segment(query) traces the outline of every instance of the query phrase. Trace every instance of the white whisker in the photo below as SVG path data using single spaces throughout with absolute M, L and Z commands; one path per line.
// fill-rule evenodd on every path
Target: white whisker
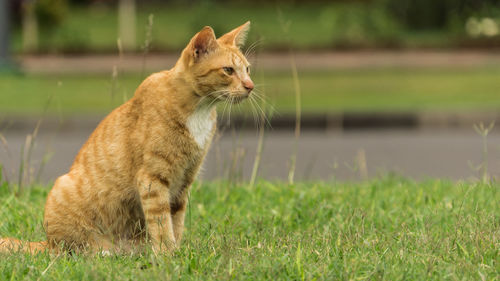
M 244 54 L 245 57 L 247 57 L 252 54 L 252 53 L 256 48 L 257 47 L 263 43 L 264 39 L 262 38 L 252 43 L 247 49 Z
M 266 108 L 269 108 L 271 114 L 275 112 L 276 112 L 275 108 L 271 103 L 266 100 L 265 96 L 257 91 L 254 91 L 254 97 L 259 99 L 262 104 L 265 105 Z
M 272 128 L 271 124 L 268 118 L 267 117 L 265 112 L 259 104 L 257 101 L 255 104 L 260 111 L 263 117 L 268 125 L 268 126 Z
M 253 118 L 255 123 L 258 129 L 259 128 L 260 128 L 261 123 L 259 121 L 259 115 L 255 106 L 254 102 L 255 102 L 253 97 L 250 97 L 249 99 L 253 115 Z

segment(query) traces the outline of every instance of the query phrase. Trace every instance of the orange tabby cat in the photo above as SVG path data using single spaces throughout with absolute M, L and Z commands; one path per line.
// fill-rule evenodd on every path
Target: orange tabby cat
M 243 44 L 250 23 L 248 22 L 217 39 L 211 27 L 205 27 L 193 37 L 172 69 L 151 75 L 138 87 L 133 98 L 112 112 L 101 122 L 81 149 L 68 173 L 58 178 L 48 196 L 43 220 L 48 242 L 24 242 L 11 238 L 0 239 L 0 249 L 6 250 L 10 249 L 34 252 L 46 249 L 57 250 L 62 248 L 73 251 L 89 250 L 93 252 L 116 250 L 121 247 L 130 247 L 149 240 L 156 252 L 168 252 L 179 245 L 182 237 L 188 190 L 197 174 L 211 142 L 216 126 L 215 103 L 228 98 L 232 102 L 238 102 L 249 96 L 254 86 L 249 76 L 249 63 L 238 48 Z

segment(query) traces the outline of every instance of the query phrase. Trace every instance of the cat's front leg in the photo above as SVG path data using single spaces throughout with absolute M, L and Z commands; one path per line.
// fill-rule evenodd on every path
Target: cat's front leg
M 168 181 L 164 179 L 159 175 L 151 175 L 146 172 L 139 172 L 137 179 L 140 198 L 146 222 L 146 229 L 153 246 L 153 250 L 165 253 L 170 252 L 174 249 L 176 244 L 173 227 L 169 194 Z
M 176 243 L 176 247 L 179 247 L 181 242 L 184 229 L 184 223 L 186 210 L 187 200 L 187 195 L 183 194 L 180 198 L 171 203 L 171 211 L 174 233 L 174 235 Z

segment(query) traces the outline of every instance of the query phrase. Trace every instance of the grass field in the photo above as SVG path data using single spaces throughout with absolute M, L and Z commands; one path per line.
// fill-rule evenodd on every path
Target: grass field
M 487 185 L 462 182 L 455 183 L 439 180 L 432 180 L 419 183 L 394 177 L 387 177 L 363 183 L 301 183 L 294 185 L 261 181 L 253 188 L 243 184 L 213 183 L 196 184 L 192 190 L 186 223 L 186 232 L 181 249 L 172 256 L 155 256 L 151 254 L 132 256 L 53 256 L 42 254 L 33 256 L 17 253 L 2 255 L 0 259 L 0 279 L 7 280 L 230 280 L 498 280 L 500 269 L 500 196 L 498 184 Z M 48 191 L 47 187 L 35 187 L 16 198 L 5 184 L 0 190 L 0 235 L 33 240 L 44 240 L 42 228 L 43 204 Z
M 384 111 L 412 111 L 441 110 L 450 111 L 469 110 L 473 111 L 496 110 L 500 107 L 500 68 L 491 67 L 468 69 L 371 69 L 357 70 L 301 72 L 299 76 L 302 92 L 302 108 L 304 112 Z M 116 81 L 112 81 L 111 76 L 82 75 L 78 76 L 44 76 L 38 75 L 10 76 L 0 76 L 0 114 L 40 114 L 48 103 L 48 112 L 52 114 L 105 113 L 123 102 L 126 98 L 130 98 L 142 79 L 139 75 L 121 75 Z M 258 88 L 266 96 L 269 103 L 275 107 L 277 113 L 293 113 L 295 109 L 295 97 L 292 77 L 289 72 L 267 72 L 254 75 Z

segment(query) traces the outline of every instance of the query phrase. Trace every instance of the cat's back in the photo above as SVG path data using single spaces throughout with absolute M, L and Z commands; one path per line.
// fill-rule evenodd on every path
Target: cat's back
M 150 125 L 148 121 L 147 113 L 157 102 L 152 99 L 151 92 L 155 92 L 155 90 L 163 90 L 162 83 L 168 79 L 168 71 L 151 74 L 140 84 L 132 98 L 114 110 L 102 120 L 91 134 L 86 142 L 82 147 L 76 157 L 71 170 L 78 168 L 84 168 L 97 161 L 97 164 L 110 161 L 115 162 L 120 161 L 121 165 L 130 161 L 124 162 L 122 158 L 136 154 L 143 152 L 141 148 L 144 141 L 145 133 Z
M 78 153 L 70 170 L 79 169 L 84 169 L 92 164 L 98 166 L 102 165 L 102 169 L 96 170 L 106 170 L 106 166 L 105 162 L 116 160 L 127 151 L 133 151 L 127 146 L 130 142 L 129 139 L 136 126 L 141 114 L 141 101 L 134 97 L 119 107 L 114 110 L 103 119 L 89 137 Z

